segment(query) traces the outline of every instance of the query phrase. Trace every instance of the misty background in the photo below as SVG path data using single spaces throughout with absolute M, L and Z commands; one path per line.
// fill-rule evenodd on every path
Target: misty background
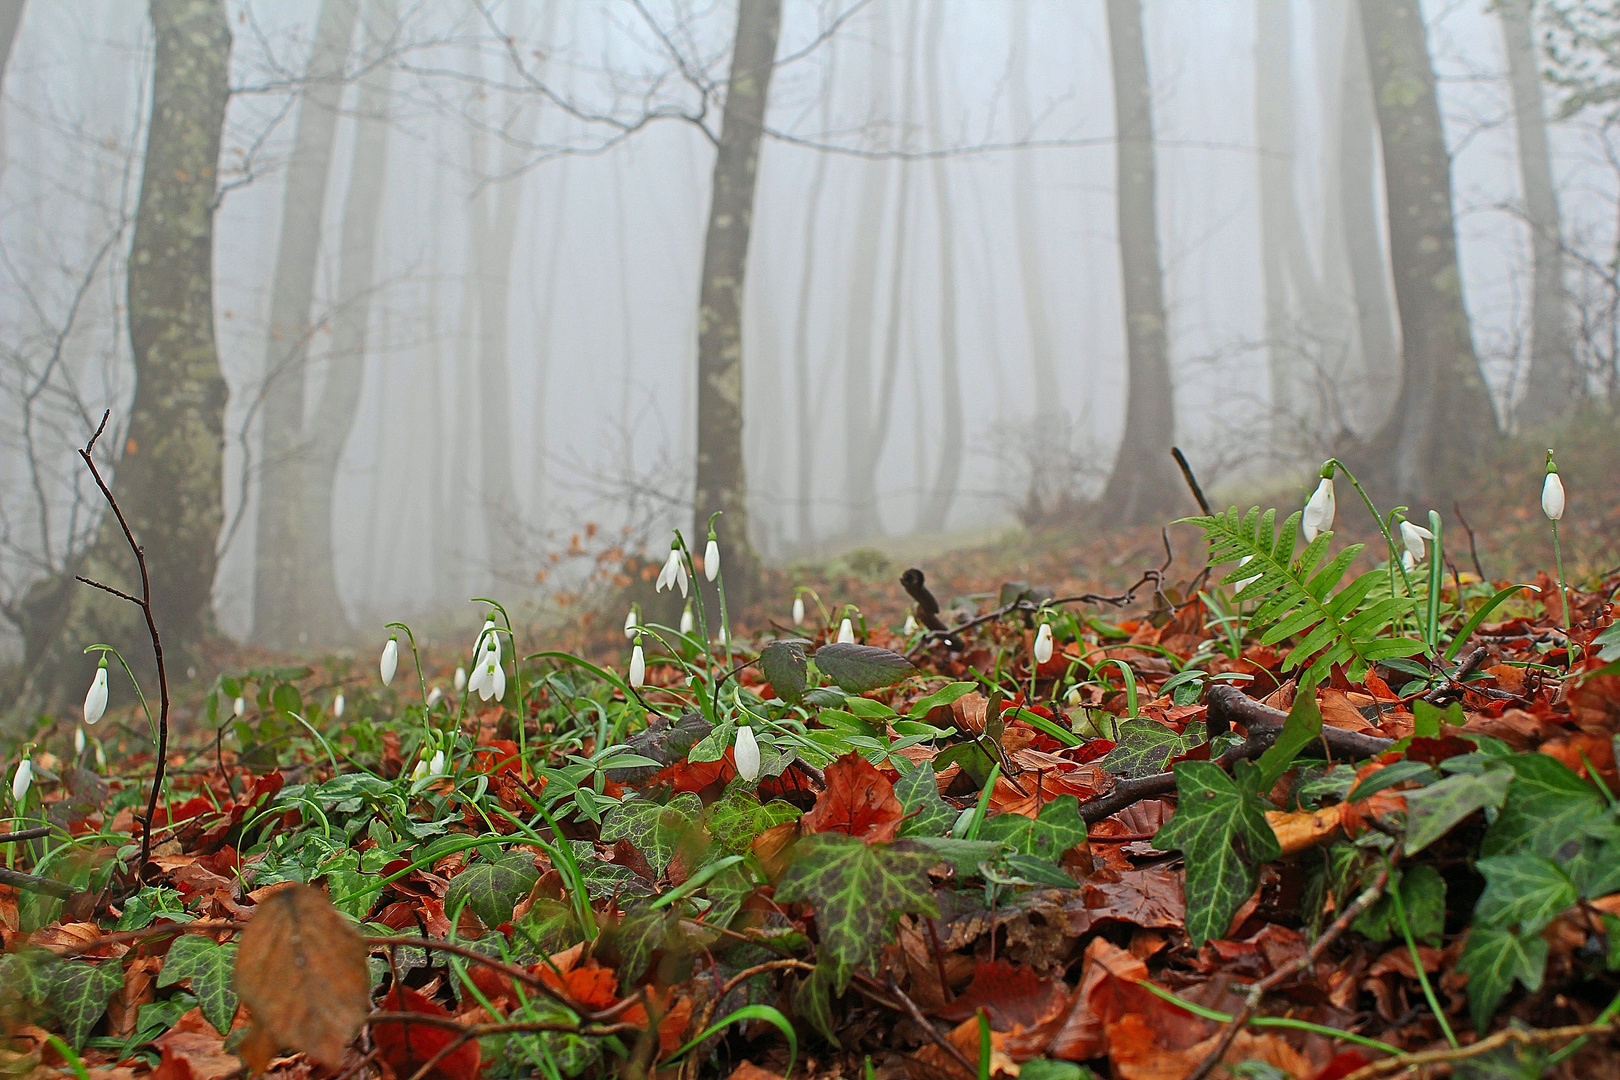
M 716 151 L 739 8 L 709 1 L 228 0 L 228 89 L 213 207 L 212 320 L 224 382 L 222 503 L 211 611 L 229 637 L 292 646 L 311 640 L 263 617 L 279 593 L 264 569 L 289 530 L 303 538 L 297 569 L 330 579 L 341 606 L 313 635 L 444 610 L 480 594 L 516 601 L 574 588 L 619 547 L 660 562 L 672 526 L 692 532 L 700 305 Z M 1045 0 L 783 0 L 754 191 L 741 316 L 742 415 L 749 539 L 768 563 L 911 536 L 981 535 L 990 526 L 1051 521 L 1104 492 L 1125 435 L 1128 378 L 1115 79 L 1107 4 Z M 1153 193 L 1176 443 L 1207 483 L 1302 484 L 1326 455 L 1378 434 L 1400 393 L 1401 347 L 1377 115 L 1358 5 L 1347 0 L 1142 0 L 1139 16 L 1151 102 Z M 76 566 L 103 525 L 103 505 L 75 452 L 110 408 L 110 454 L 141 451 L 125 432 L 137 385 L 125 295 L 154 93 L 154 22 L 134 0 L 8 0 L 19 14 L 0 93 L 0 576 L 14 654 L 31 590 Z M 1526 125 L 1541 125 L 1553 193 L 1554 323 L 1581 393 L 1603 396 L 1615 383 L 1613 260 L 1620 152 L 1609 112 L 1546 76 L 1517 111 L 1508 43 L 1530 41 L 1532 77 L 1551 63 L 1548 42 L 1597 8 L 1425 0 L 1421 6 L 1444 136 L 1467 332 L 1501 429 L 1547 419 L 1567 402 L 1526 412 L 1539 269 L 1524 171 Z M 312 509 L 291 460 L 324 453 L 334 466 Z

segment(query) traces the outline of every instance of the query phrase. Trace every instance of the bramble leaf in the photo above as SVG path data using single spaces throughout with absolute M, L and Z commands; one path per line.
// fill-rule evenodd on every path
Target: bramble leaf
M 166 987 L 188 978 L 205 1018 L 222 1034 L 228 1034 L 239 1002 L 234 983 L 234 968 L 237 946 L 233 943 L 219 943 L 201 935 L 192 934 L 181 937 L 170 947 L 157 981 L 158 987 Z
M 1220 767 L 1210 762 L 1188 761 L 1174 767 L 1178 793 L 1178 807 L 1168 823 L 1160 829 L 1152 844 L 1159 850 L 1181 850 L 1186 864 L 1187 929 L 1195 948 L 1226 933 L 1233 915 L 1254 890 L 1260 864 L 1281 856 L 1281 849 L 1258 801 L 1244 792 Z
M 828 832 L 805 837 L 796 844 L 794 859 L 776 889 L 776 900 L 806 902 L 813 906 L 820 935 L 822 962 L 830 963 L 836 993 L 842 993 L 857 966 L 874 963 L 889 936 L 891 918 L 902 913 L 939 914 L 929 886 L 928 871 L 938 858 L 908 840 L 876 845 L 842 833 Z

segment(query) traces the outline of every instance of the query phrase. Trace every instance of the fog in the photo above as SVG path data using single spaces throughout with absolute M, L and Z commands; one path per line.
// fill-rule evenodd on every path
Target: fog
M 323 70 L 320 20 L 343 23 L 343 0 L 229 0 L 229 86 L 213 213 L 212 319 L 225 383 L 222 511 L 212 609 L 222 632 L 252 639 L 275 522 L 261 512 L 265 478 L 326 435 L 337 457 L 329 507 L 289 519 L 298 535 L 330 532 L 330 558 L 299 556 L 299 572 L 332 574 L 346 624 L 421 615 L 492 593 L 518 600 L 578 586 L 596 552 L 622 544 L 660 560 L 672 527 L 693 535 L 700 306 L 713 172 L 738 11 L 734 2 L 361 1 Z M 1111 34 L 1104 3 L 1037 0 L 784 0 L 755 183 L 741 318 L 742 414 L 749 538 L 767 564 L 925 534 L 941 544 L 1083 505 L 1103 493 L 1126 433 L 1128 372 Z M 1174 433 L 1206 485 L 1301 483 L 1349 438 L 1374 438 L 1400 392 L 1399 326 L 1372 95 L 1346 105 L 1347 64 L 1363 31 L 1348 0 L 1142 0 Z M 37 582 L 73 569 L 101 526 L 102 506 L 75 452 L 109 408 L 115 461 L 137 388 L 125 297 L 153 88 L 153 22 L 133 0 L 10 0 L 22 10 L 0 97 L 0 592 L 13 613 Z M 1501 428 L 1518 425 L 1531 352 L 1535 274 L 1501 15 L 1485 0 L 1422 3 L 1444 132 L 1467 328 Z M 1614 243 L 1615 171 L 1606 119 L 1578 109 L 1546 126 L 1567 261 L 1563 305 L 1586 390 L 1601 394 L 1613 381 L 1601 267 Z M 1364 168 L 1344 158 L 1350 116 L 1364 116 Z M 1371 229 L 1347 220 L 1347 183 L 1369 201 Z M 310 251 L 302 288 L 287 253 L 300 242 Z M 1358 252 L 1382 297 L 1355 290 Z M 287 354 L 308 347 L 292 381 Z

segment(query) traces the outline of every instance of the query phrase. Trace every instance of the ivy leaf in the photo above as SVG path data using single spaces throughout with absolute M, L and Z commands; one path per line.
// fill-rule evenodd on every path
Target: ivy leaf
M 1434 867 L 1425 864 L 1393 871 L 1391 888 L 1397 888 L 1414 939 L 1423 944 L 1440 945 L 1444 926 L 1446 885 L 1444 879 Z M 1401 932 L 1393 901 L 1387 888 L 1385 894 L 1352 924 L 1352 929 L 1373 941 L 1386 942 Z
M 1483 1035 L 1501 999 L 1511 990 L 1515 979 L 1533 992 L 1541 986 L 1549 949 L 1548 942 L 1538 934 L 1525 934 L 1502 928 L 1476 924 L 1469 931 L 1465 947 L 1455 967 L 1468 976 L 1467 991 L 1476 1028 Z
M 1224 935 L 1235 912 L 1254 891 L 1259 864 L 1281 856 L 1281 849 L 1258 801 L 1246 794 L 1217 764 L 1193 761 L 1178 764 L 1174 769 L 1178 793 L 1178 806 L 1170 821 L 1160 829 L 1152 844 L 1159 850 L 1181 850 L 1186 866 L 1187 930 L 1196 949 L 1206 941 Z
M 1164 724 L 1152 719 L 1137 718 L 1118 725 L 1117 745 L 1100 760 L 1099 766 L 1118 778 L 1134 779 L 1163 772 L 1170 758 L 1186 751 L 1184 738 Z
M 915 666 L 904 656 L 887 649 L 850 643 L 834 643 L 822 647 L 814 654 L 818 669 L 841 689 L 849 693 L 858 694 L 895 683 L 915 671 Z
M 1568 875 L 1551 859 L 1527 853 L 1481 859 L 1474 865 L 1485 876 L 1487 884 L 1475 908 L 1475 923 L 1504 928 L 1517 927 L 1523 934 L 1533 934 L 1545 927 L 1562 911 L 1576 902 L 1576 890 Z
M 234 943 L 218 943 L 202 935 L 190 934 L 181 937 L 170 947 L 157 981 L 158 987 L 166 987 L 188 978 L 205 1018 L 222 1034 L 228 1034 L 240 1000 L 234 988 L 234 966 L 237 947 Z
M 807 664 L 805 648 L 810 642 L 802 639 L 786 639 L 771 642 L 762 649 L 756 665 L 765 676 L 779 697 L 791 704 L 798 704 L 802 701 L 807 682 Z
M 707 823 L 710 833 L 729 854 L 743 854 L 749 850 L 754 839 L 765 830 L 800 817 L 800 810 L 785 801 L 775 800 L 762 805 L 757 797 L 741 787 L 735 787 L 709 808 Z
M 486 927 L 493 928 L 510 921 L 515 904 L 531 891 L 540 876 L 531 853 L 521 850 L 504 853 L 492 860 L 472 863 L 452 880 L 444 898 L 445 911 L 453 911 L 465 901 Z
M 75 1050 L 82 1048 L 91 1031 L 105 1012 L 110 998 L 123 984 L 122 964 L 115 960 L 107 960 L 98 965 L 80 961 L 68 961 L 51 965 L 43 972 L 47 999 Z
M 846 834 L 830 832 L 805 837 L 795 846 L 794 859 L 774 893 L 778 900 L 806 902 L 814 907 L 821 942 L 820 957 L 831 964 L 834 993 L 842 993 L 857 966 L 874 962 L 888 937 L 891 917 L 902 913 L 939 914 L 929 883 L 928 871 L 938 859 L 908 840 L 885 845 L 871 844 Z
M 959 812 L 939 795 L 937 778 L 932 762 L 925 762 L 896 782 L 894 790 L 905 815 L 900 828 L 901 837 L 939 837 L 945 835 L 954 823 Z
M 640 799 L 627 799 L 606 816 L 600 835 L 603 841 L 627 840 L 644 856 L 655 873 L 662 874 L 676 852 L 697 827 L 703 811 L 700 797 L 691 791 L 677 794 L 666 806 Z
M 1482 858 L 1524 850 L 1566 862 L 1578 852 L 1580 838 L 1604 824 L 1606 805 L 1600 793 L 1561 762 L 1547 754 L 1534 753 L 1511 757 L 1506 763 L 1514 779 L 1500 813 L 1484 837 L 1480 851 Z
M 1406 793 L 1407 819 L 1405 850 L 1408 855 L 1415 854 L 1443 836 L 1459 823 L 1483 807 L 1501 807 L 1513 780 L 1513 771 L 1497 766 L 1476 774 L 1459 773 L 1421 789 Z
M 1064 852 L 1088 839 L 1088 828 L 1080 816 L 1076 795 L 1062 795 L 1047 803 L 1034 819 L 1018 814 L 1004 813 L 985 819 L 979 831 L 978 839 L 1014 845 L 1019 853 L 1056 863 Z

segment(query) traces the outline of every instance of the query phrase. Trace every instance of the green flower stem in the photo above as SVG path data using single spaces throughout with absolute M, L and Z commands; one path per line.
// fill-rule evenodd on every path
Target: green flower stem
M 1569 661 L 1572 668 L 1576 657 L 1577 647 L 1569 638 L 1571 624 L 1569 606 L 1569 594 L 1562 559 L 1557 520 L 1552 520 L 1552 531 L 1563 621 L 1566 638 L 1566 645 L 1569 651 Z
M 1418 979 L 1426 999 L 1448 1042 L 1454 1050 L 1459 1044 L 1442 1010 L 1424 969 L 1418 949 L 1411 932 L 1400 895 L 1399 883 L 1395 882 L 1387 893 L 1392 901 L 1395 913 L 1410 952 Z
M 1343 472 L 1362 499 L 1385 539 L 1389 558 L 1394 567 L 1399 569 L 1405 583 L 1408 597 L 1414 595 L 1411 582 L 1400 562 L 1397 549 L 1389 525 L 1376 509 L 1371 499 L 1353 473 L 1338 458 L 1331 458 L 1328 463 L 1338 470 Z M 1392 569 L 1391 576 L 1392 588 L 1394 579 Z

